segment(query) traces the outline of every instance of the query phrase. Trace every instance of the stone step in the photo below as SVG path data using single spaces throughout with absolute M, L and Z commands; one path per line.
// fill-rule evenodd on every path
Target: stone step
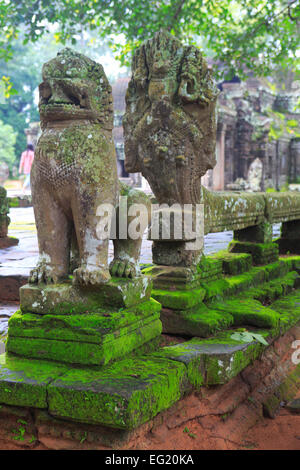
M 119 429 L 133 429 L 149 420 L 178 401 L 188 392 L 199 389 L 202 385 L 218 385 L 226 383 L 238 374 L 262 353 L 282 331 L 282 325 L 285 331 L 300 320 L 300 291 L 298 290 L 273 303 L 270 308 L 280 314 L 280 327 L 267 329 L 231 330 L 219 333 L 213 337 L 206 339 L 196 338 L 182 343 L 160 348 L 154 352 L 135 357 L 129 357 L 106 366 L 81 368 L 42 360 L 26 359 L 6 354 L 0 356 L 0 403 L 19 407 L 42 408 L 48 411 L 52 416 L 84 423 L 98 424 Z M 246 333 L 245 339 L 236 335 Z

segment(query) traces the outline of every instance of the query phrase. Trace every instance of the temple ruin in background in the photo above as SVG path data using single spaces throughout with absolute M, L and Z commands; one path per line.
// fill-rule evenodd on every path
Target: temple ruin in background
M 277 95 L 265 86 L 257 79 L 252 78 L 244 82 L 237 81 L 225 82 L 220 85 L 221 91 L 218 99 L 217 144 L 216 152 L 217 164 L 213 170 L 208 170 L 202 181 L 203 185 L 210 189 L 217 190 L 232 189 L 247 189 L 243 183 L 247 181 L 250 165 L 258 158 L 262 164 L 262 174 L 260 191 L 270 188 L 278 189 L 290 182 L 296 182 L 297 177 L 300 173 L 300 139 L 295 137 L 291 134 L 284 133 L 278 140 L 269 140 L 269 134 L 272 118 L 267 115 L 268 110 L 278 111 L 282 113 L 289 119 L 299 120 L 299 112 L 295 108 L 297 91 Z M 129 80 L 127 76 L 118 79 L 112 87 L 114 102 L 114 127 L 113 134 L 117 153 L 119 177 L 128 183 L 140 187 L 146 182 L 140 174 L 127 174 L 124 168 L 124 145 L 122 120 L 125 109 L 125 96 Z

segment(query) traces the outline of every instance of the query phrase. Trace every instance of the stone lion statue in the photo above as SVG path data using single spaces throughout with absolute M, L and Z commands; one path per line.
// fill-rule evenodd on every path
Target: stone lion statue
M 97 232 L 99 217 L 97 211 L 100 205 L 106 204 L 117 207 L 120 188 L 118 180 L 114 144 L 112 139 L 113 113 L 111 88 L 101 65 L 66 47 L 55 58 L 43 65 L 43 81 L 39 87 L 40 95 L 39 107 L 42 133 L 37 145 L 31 173 L 32 196 L 37 228 L 40 255 L 36 268 L 31 271 L 29 282 L 34 283 L 56 283 L 74 273 L 74 283 L 82 285 L 95 285 L 107 282 L 110 278 L 108 263 L 108 239 L 99 239 Z M 114 240 L 115 256 L 110 268 L 113 275 L 131 277 L 138 275 L 138 262 L 141 240 Z M 125 188 L 126 194 L 135 201 L 144 197 L 141 193 Z

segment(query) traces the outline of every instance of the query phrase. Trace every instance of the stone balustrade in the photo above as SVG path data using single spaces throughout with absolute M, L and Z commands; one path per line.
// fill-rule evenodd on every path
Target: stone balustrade
M 284 223 L 300 220 L 300 196 L 297 192 L 269 193 L 224 192 L 211 192 L 203 188 L 203 192 L 205 219 L 205 234 L 210 233 L 221 232 L 227 230 L 239 230 L 258 225 L 265 222 L 272 224 L 283 222 Z

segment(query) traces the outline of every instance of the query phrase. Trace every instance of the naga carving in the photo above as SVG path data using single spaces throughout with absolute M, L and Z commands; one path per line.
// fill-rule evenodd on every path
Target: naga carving
M 158 32 L 153 39 L 147 41 L 135 51 L 132 66 L 132 76 L 126 96 L 126 113 L 123 120 L 125 137 L 125 167 L 128 172 L 141 172 L 148 181 L 159 203 L 174 204 L 200 203 L 201 187 L 200 178 L 215 165 L 216 123 L 215 109 L 218 90 L 200 50 L 193 46 L 184 46 L 171 34 L 164 32 Z
M 123 120 L 125 140 L 125 167 L 128 172 L 141 172 L 148 181 L 158 203 L 167 205 L 180 204 L 182 209 L 184 204 L 192 204 L 192 218 L 195 227 L 195 205 L 201 203 L 201 177 L 215 165 L 216 125 L 216 102 L 218 91 L 211 72 L 200 50 L 193 46 L 184 46 L 172 35 L 162 31 L 144 43 L 135 51 L 132 66 L 132 75 L 126 97 L 126 112 Z M 192 252 L 185 242 L 190 240 L 189 235 L 178 241 L 175 236 L 171 241 L 161 240 L 153 242 L 153 260 L 156 264 L 189 266 L 199 261 L 202 249 L 198 248 Z

